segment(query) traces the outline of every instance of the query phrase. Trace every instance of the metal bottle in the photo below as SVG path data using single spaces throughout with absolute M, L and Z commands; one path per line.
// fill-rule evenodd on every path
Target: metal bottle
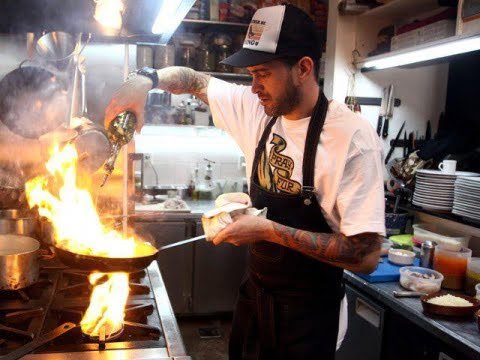
M 135 115 L 131 112 L 125 111 L 116 116 L 116 117 L 110 124 L 107 130 L 107 134 L 111 144 L 111 151 L 110 156 L 104 164 L 105 175 L 101 186 L 103 187 L 114 168 L 115 162 L 118 156 L 120 149 L 132 139 L 135 131 L 136 121 Z
M 435 249 L 435 243 L 429 240 L 427 240 L 422 243 L 421 247 L 420 260 L 420 266 L 428 268 L 432 268 Z

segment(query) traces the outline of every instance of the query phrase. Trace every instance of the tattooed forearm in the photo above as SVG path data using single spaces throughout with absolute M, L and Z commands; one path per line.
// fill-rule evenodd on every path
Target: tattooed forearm
M 207 89 L 210 76 L 186 67 L 181 67 L 173 66 L 158 70 L 159 84 L 160 88 L 175 94 L 189 93 L 196 96 L 204 102 L 208 104 Z
M 375 233 L 364 233 L 348 237 L 338 233 L 329 234 L 325 233 L 315 233 L 293 228 L 272 222 L 273 228 L 273 237 L 271 240 L 284 246 L 291 248 L 304 254 L 340 267 L 356 270 L 363 268 L 367 269 L 376 265 L 380 248 L 381 240 L 380 236 Z

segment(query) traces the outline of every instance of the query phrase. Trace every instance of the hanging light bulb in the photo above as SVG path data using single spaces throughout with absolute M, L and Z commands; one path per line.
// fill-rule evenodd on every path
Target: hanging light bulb
M 122 0 L 93 0 L 96 4 L 95 12 L 94 17 L 102 26 L 108 29 L 115 30 L 120 30 L 122 26 L 122 14 L 124 10 L 124 5 Z

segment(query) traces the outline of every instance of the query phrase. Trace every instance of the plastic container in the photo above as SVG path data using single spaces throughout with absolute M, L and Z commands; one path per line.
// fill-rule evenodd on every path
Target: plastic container
M 388 260 L 393 263 L 399 265 L 412 265 L 415 257 L 415 253 L 411 251 L 407 250 L 390 248 L 388 252 Z
M 475 286 L 480 283 L 480 257 L 473 257 L 475 258 L 470 258 L 467 265 L 467 269 L 465 283 L 465 291 L 468 295 L 475 296 L 476 294 Z
M 459 234 L 441 227 L 437 225 L 433 224 L 414 224 L 412 226 L 414 235 L 413 236 L 413 242 L 418 245 L 421 245 L 424 241 L 429 240 L 434 242 L 438 245 L 444 245 L 448 248 L 453 251 L 457 251 L 462 248 L 467 248 L 470 240 L 470 235 Z
M 467 248 L 462 248 L 459 252 L 448 250 L 443 245 L 439 245 L 435 248 L 435 252 L 433 266 L 434 270 L 438 271 L 444 275 L 444 281 L 442 286 L 445 288 L 458 290 L 464 288 L 465 279 L 468 261 L 471 257 L 472 251 Z
M 400 284 L 407 289 L 427 294 L 431 294 L 436 292 L 440 290 L 443 279 L 444 281 L 444 276 L 440 273 L 436 271 L 430 269 L 419 267 L 409 266 L 400 268 Z

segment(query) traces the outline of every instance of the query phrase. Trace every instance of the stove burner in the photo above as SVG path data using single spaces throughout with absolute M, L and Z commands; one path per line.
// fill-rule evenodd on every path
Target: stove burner
M 83 335 L 89 339 L 94 342 L 98 342 L 100 346 L 100 349 L 105 348 L 105 342 L 113 341 L 117 339 L 123 334 L 124 328 L 123 324 L 122 324 L 121 328 L 107 335 L 105 326 L 101 327 L 98 336 L 92 336 L 88 334 L 83 333 Z

